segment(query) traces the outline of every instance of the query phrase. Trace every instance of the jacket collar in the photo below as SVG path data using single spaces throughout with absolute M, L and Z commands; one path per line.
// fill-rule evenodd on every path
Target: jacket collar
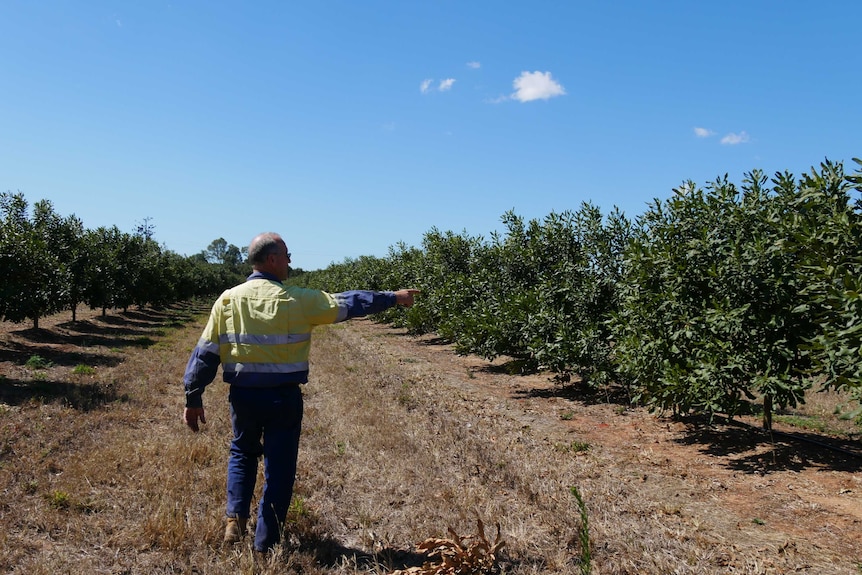
M 247 281 L 258 279 L 265 279 L 273 281 L 280 283 L 284 283 L 275 276 L 269 273 L 260 271 L 255 271 L 247 277 Z

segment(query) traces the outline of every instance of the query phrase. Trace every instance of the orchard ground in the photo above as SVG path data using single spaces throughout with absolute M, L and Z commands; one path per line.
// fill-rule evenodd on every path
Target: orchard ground
M 315 330 L 296 491 L 283 545 L 266 558 L 251 553 L 250 538 L 233 547 L 222 546 L 225 465 L 230 432 L 225 385 L 218 379 L 205 393 L 208 423 L 200 434 L 193 434 L 182 425 L 182 370 L 202 328 L 208 305 L 107 313 L 80 310 L 73 324 L 68 313 L 42 319 L 40 331 L 21 324 L 0 323 L 0 569 L 12 573 L 386 573 L 423 564 L 415 544 L 429 537 L 476 534 L 480 517 L 491 540 L 499 527 L 505 543 L 499 565 L 505 574 L 584 573 L 588 558 L 591 573 L 662 574 L 667 573 L 862 574 L 862 461 L 858 427 L 831 414 L 841 396 L 816 394 L 795 413 L 783 414 L 772 436 L 758 429 L 756 420 L 733 423 L 659 417 L 613 396 L 587 394 L 576 385 L 559 386 L 546 374 L 508 374 L 506 361 L 457 356 L 447 344 L 361 319 Z M 585 504 L 588 523 L 582 523 L 576 492 Z M 788 425 L 816 421 L 816 431 Z M 579 535 L 588 530 L 590 549 L 583 548 Z

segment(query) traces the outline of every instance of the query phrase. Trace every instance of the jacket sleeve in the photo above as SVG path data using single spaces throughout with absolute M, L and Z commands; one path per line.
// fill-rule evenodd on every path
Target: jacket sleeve
M 394 292 L 386 291 L 354 290 L 331 294 L 339 307 L 338 316 L 336 322 L 344 321 L 353 318 L 379 313 L 396 305 L 396 298 Z
M 202 407 L 202 395 L 205 388 L 215 378 L 220 362 L 218 335 L 218 323 L 217 312 L 214 307 L 208 322 L 200 339 L 192 352 L 186 367 L 183 379 L 186 398 L 186 407 Z
M 329 293 L 317 290 L 304 289 L 295 293 L 302 298 L 304 314 L 311 325 L 319 325 L 335 323 L 380 312 L 392 307 L 396 304 L 395 292 L 383 291 L 355 290 L 336 293 Z

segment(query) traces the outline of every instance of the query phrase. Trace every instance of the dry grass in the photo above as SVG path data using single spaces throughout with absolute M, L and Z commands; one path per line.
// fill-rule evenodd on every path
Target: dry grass
M 191 434 L 181 422 L 182 394 L 180 381 L 188 354 L 200 334 L 203 309 L 179 309 L 56 325 L 40 335 L 7 327 L 0 353 L 0 490 L 0 570 L 11 573 L 226 573 L 382 574 L 421 568 L 429 558 L 416 545 L 427 540 L 456 541 L 466 553 L 473 541 L 453 534 L 475 532 L 476 518 L 501 526 L 503 549 L 486 540 L 497 569 L 513 575 L 560 573 L 630 574 L 785 573 L 862 574 L 862 546 L 817 515 L 816 501 L 793 500 L 799 520 L 811 519 L 816 537 L 795 537 L 760 509 L 765 527 L 731 508 L 706 486 L 726 475 L 695 477 L 665 463 L 658 439 L 642 438 L 636 450 L 617 450 L 588 434 L 585 420 L 604 407 L 567 402 L 560 409 L 567 417 L 547 417 L 546 407 L 562 400 L 488 392 L 482 381 L 498 376 L 438 362 L 416 341 L 367 321 L 316 330 L 311 381 L 305 388 L 306 407 L 296 489 L 284 545 L 265 558 L 252 553 L 249 539 L 228 549 L 222 546 L 225 470 L 230 430 L 224 383 L 214 382 L 205 395 L 208 422 L 200 434 Z M 858 506 L 862 483 L 852 483 L 857 466 L 840 478 L 851 486 L 843 504 Z M 23 365 L 37 350 L 53 365 L 33 370 Z M 584 554 L 584 512 L 589 519 L 589 553 Z

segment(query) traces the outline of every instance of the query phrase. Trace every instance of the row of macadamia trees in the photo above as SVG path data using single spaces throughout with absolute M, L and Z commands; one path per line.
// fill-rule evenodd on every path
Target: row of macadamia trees
M 768 428 L 775 409 L 799 404 L 811 390 L 840 390 L 858 404 L 862 393 L 862 171 L 847 175 L 842 164 L 826 161 L 808 174 L 777 173 L 770 178 L 755 169 L 736 184 L 724 177 L 701 187 L 688 180 L 633 221 L 616 209 L 605 215 L 593 204 L 527 221 L 513 212 L 502 215 L 503 231 L 484 237 L 433 229 L 424 234 L 421 247 L 394 244 L 386 257 L 362 256 L 310 272 L 294 270 L 291 282 L 334 292 L 360 287 L 375 289 L 415 287 L 423 291 L 414 308 L 385 311 L 381 318 L 417 333 L 433 333 L 452 343 L 459 353 L 506 359 L 514 370 L 549 370 L 562 382 L 575 381 L 594 390 L 623 390 L 632 401 L 663 411 L 734 415 L 758 405 Z M 218 238 L 199 254 L 186 258 L 156 244 L 148 219 L 131 235 L 112 227 L 87 230 L 76 216 L 58 216 L 49 201 L 39 201 L 30 208 L 23 195 L 0 193 L 0 319 L 16 322 L 39 319 L 53 313 L 86 305 L 93 309 L 163 306 L 199 297 L 209 297 L 242 280 L 250 270 L 243 251 Z M 847 413 L 862 422 L 859 409 Z
M 183 256 L 162 247 L 153 238 L 153 228 L 147 219 L 132 233 L 121 232 L 116 226 L 86 229 L 77 217 L 57 214 L 49 200 L 38 201 L 31 207 L 22 193 L 0 193 L 0 319 L 13 322 L 32 321 L 34 328 L 39 328 L 39 318 L 69 309 L 75 321 L 77 308 L 82 304 L 104 312 L 116 308 L 127 310 L 131 305 L 159 307 L 203 296 L 211 296 L 243 279 L 246 266 L 242 261 L 241 251 L 220 238 L 211 243 L 208 250 L 190 257 Z
M 486 238 L 432 229 L 424 235 L 421 247 L 394 244 L 387 257 L 357 257 L 299 277 L 296 283 L 334 291 L 365 285 L 379 290 L 411 285 L 424 291 L 414 308 L 388 311 L 385 319 L 416 333 L 435 333 L 451 342 L 459 352 L 489 358 L 508 357 L 511 365 L 524 370 L 547 369 L 564 382 L 574 377 L 582 386 L 623 389 L 633 401 L 664 411 L 734 415 L 758 405 L 769 428 L 774 409 L 798 404 L 811 390 L 845 390 L 857 402 L 862 394 L 862 201 L 862 172 L 846 175 L 842 164 L 825 161 L 809 174 L 776 173 L 771 179 L 755 169 L 736 185 L 725 176 L 700 188 L 688 180 L 663 201 L 656 200 L 634 222 L 616 209 L 606 215 L 588 202 L 578 209 L 527 221 L 510 211 L 502 217 L 505 231 Z

